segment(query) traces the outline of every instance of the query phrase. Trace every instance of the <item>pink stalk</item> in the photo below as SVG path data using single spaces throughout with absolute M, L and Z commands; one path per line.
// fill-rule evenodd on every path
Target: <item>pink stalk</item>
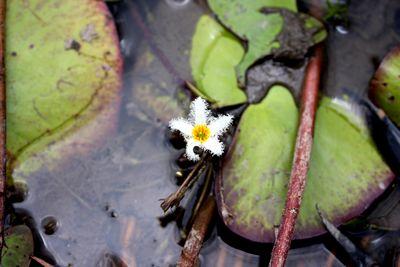
M 318 99 L 318 90 L 320 82 L 321 69 L 323 52 L 321 46 L 317 46 L 314 57 L 310 61 L 307 67 L 305 79 L 303 85 L 303 89 L 301 101 L 301 105 L 300 120 L 298 129 L 294 156 L 284 211 L 278 233 L 272 252 L 270 266 L 275 267 L 283 267 L 285 263 L 294 233 L 296 221 L 300 208 L 303 194 L 306 184 L 306 179 L 310 161 L 313 141 L 313 136 L 315 116 Z

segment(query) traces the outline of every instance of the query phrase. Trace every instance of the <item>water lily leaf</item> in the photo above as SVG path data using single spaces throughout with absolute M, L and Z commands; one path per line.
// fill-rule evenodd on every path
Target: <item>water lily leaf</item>
M 202 82 L 204 91 L 213 96 L 213 99 L 219 99 L 219 106 L 230 105 L 244 102 L 246 99 L 244 92 L 239 89 L 235 78 L 235 72 L 233 67 L 240 61 L 241 55 L 243 55 L 243 49 L 238 41 L 225 37 L 221 37 L 215 45 L 214 49 L 210 52 L 209 57 L 204 66 L 204 76 Z M 238 55 L 237 57 L 232 55 Z
M 248 42 L 248 46 L 245 55 L 236 68 L 236 73 L 240 84 L 244 86 L 246 70 L 258 60 L 269 55 L 278 58 L 298 59 L 303 58 L 309 47 L 323 40 L 326 36 L 326 32 L 322 24 L 317 20 L 305 14 L 297 13 L 295 1 L 266 1 L 214 0 L 208 0 L 209 5 L 220 21 L 242 39 Z
M 219 208 L 220 212 L 227 208 L 233 217 L 224 216 L 224 220 L 228 227 L 241 236 L 259 242 L 272 242 L 274 238 L 274 226 L 279 225 L 286 195 L 287 185 L 290 174 L 298 117 L 298 110 L 290 93 L 283 86 L 274 86 L 261 103 L 249 106 L 242 116 L 233 144 L 228 154 L 218 182 Z M 317 113 L 311 164 L 300 213 L 297 222 L 295 239 L 306 238 L 326 232 L 316 212 L 316 203 L 324 210 L 327 218 L 336 224 L 340 224 L 362 213 L 374 199 L 383 192 L 392 180 L 394 175 L 383 161 L 374 146 L 366 128 L 358 118 L 329 98 L 323 98 Z
M 218 39 L 222 36 L 226 36 L 231 35 L 224 28 L 213 19 L 206 15 L 200 16 L 200 18 L 196 26 L 196 29 L 192 41 L 192 47 L 190 59 L 190 63 L 192 71 L 193 78 L 197 81 L 201 80 L 204 64 L 210 51 Z
M 237 86 L 235 70 L 234 68 L 240 61 L 244 54 L 244 49 L 237 39 L 209 16 L 203 15 L 199 20 L 193 37 L 190 61 L 193 77 L 199 90 L 205 95 L 202 96 L 219 107 L 242 103 L 246 101 L 245 93 Z
M 33 250 L 34 246 L 33 239 L 31 231 L 27 226 L 23 225 L 19 225 L 6 230 L 5 235 L 5 245 L 3 249 L 3 253 L 1 261 L 2 266 L 16 266 L 25 267 L 29 266 L 30 262 L 30 258 L 33 254 Z
M 160 52 L 166 55 L 172 66 L 184 66 L 188 73 L 184 75 L 177 69 L 184 78 L 191 74 L 187 58 L 181 53 L 190 49 L 191 30 L 186 23 L 177 24 L 176 21 L 192 21 L 189 25 L 195 25 L 198 12 L 176 12 L 176 8 L 168 8 L 166 1 L 159 1 L 156 5 L 147 1 L 121 1 L 117 14 L 123 36 L 124 54 L 126 59 L 124 100 L 119 116 L 118 131 L 105 140 L 100 147 L 91 153 L 74 155 L 66 162 L 57 168 L 53 168 L 48 164 L 44 164 L 39 170 L 32 172 L 26 180 L 29 193 L 24 201 L 12 204 L 16 209 L 28 215 L 37 226 L 36 233 L 56 266 L 107 266 L 151 266 L 168 266 L 175 263 L 180 254 L 181 248 L 175 241 L 176 227 L 171 223 L 166 228 L 160 227 L 157 217 L 161 215 L 158 198 L 167 195 L 176 189 L 176 184 L 171 181 L 171 176 L 178 168 L 173 162 L 182 152 L 173 150 L 169 144 L 165 126 L 172 117 L 185 115 L 185 100 L 179 97 L 180 83 L 153 51 L 154 44 L 145 39 L 145 33 L 139 29 L 140 20 L 152 29 L 152 35 Z M 54 234 L 48 233 L 46 220 L 52 218 L 50 227 L 56 225 Z M 135 21 L 131 15 L 136 12 L 140 17 Z M 112 119 L 104 124 L 112 124 Z M 90 0 L 93 3 L 103 2 Z M 141 250 L 138 245 L 146 249 Z
M 27 1 L 12 0 L 7 3 L 6 72 L 7 94 L 7 148 L 12 157 L 11 165 L 25 164 L 24 170 L 32 171 L 42 163 L 44 159 L 67 158 L 69 154 L 86 151 L 112 132 L 115 126 L 119 104 L 119 94 L 121 82 L 121 59 L 116 31 L 111 17 L 103 1 L 51 1 L 45 2 L 37 0 Z
M 374 103 L 385 111 L 389 117 L 400 127 L 400 47 L 396 47 L 387 54 L 381 63 L 372 80 L 371 81 L 369 94 Z

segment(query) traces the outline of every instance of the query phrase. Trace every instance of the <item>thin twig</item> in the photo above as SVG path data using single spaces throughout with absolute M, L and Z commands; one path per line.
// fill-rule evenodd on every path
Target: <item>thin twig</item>
M 4 218 L 5 208 L 4 201 L 5 203 L 6 177 L 6 150 L 5 146 L 6 134 L 6 98 L 5 75 L 4 55 L 5 33 L 5 24 L 6 2 L 5 0 L 0 0 L 0 229 L 1 233 L 0 244 L 0 255 L 2 255 L 2 250 L 4 242 Z
M 293 236 L 297 217 L 300 210 L 301 203 L 306 183 L 306 179 L 311 156 L 313 140 L 313 135 L 315 116 L 318 97 L 318 90 L 320 82 L 320 78 L 322 61 L 322 47 L 318 45 L 315 51 L 315 55 L 308 64 L 302 93 L 300 121 L 297 133 L 296 143 L 292 168 L 286 199 L 286 203 L 278 233 L 277 239 L 273 247 L 270 266 L 275 267 L 283 267 L 285 263 Z
M 44 267 L 52 267 L 54 266 L 50 264 L 45 261 L 44 260 L 34 256 L 31 256 L 31 259 L 35 261 Z
M 162 203 L 160 205 L 164 212 L 165 212 L 169 209 L 175 206 L 178 206 L 180 202 L 184 196 L 186 192 L 193 184 L 199 177 L 201 174 L 205 169 L 207 165 L 208 164 L 204 164 L 206 160 L 207 156 L 205 156 L 196 164 L 194 168 L 189 174 L 182 184 L 177 190 L 177 191 L 169 195 L 167 198 L 163 199 Z
M 207 171 L 204 184 L 200 194 L 193 209 L 191 217 L 185 227 L 184 231 L 185 237 L 188 232 L 190 228 L 191 228 L 198 213 L 203 204 L 207 198 L 208 194 L 209 194 L 213 176 L 213 170 L 212 166 L 210 166 Z
M 211 222 L 216 212 L 216 204 L 214 199 L 211 195 L 206 201 L 197 215 L 192 228 L 190 232 L 186 241 L 179 260 L 177 266 L 180 267 L 191 267 L 195 266 L 198 259 L 198 256 L 203 245 L 204 239 L 209 228 Z

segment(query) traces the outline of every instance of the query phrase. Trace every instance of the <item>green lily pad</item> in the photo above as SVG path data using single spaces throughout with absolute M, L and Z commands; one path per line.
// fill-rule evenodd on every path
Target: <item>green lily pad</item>
M 279 1 L 263 0 L 253 1 L 231 0 L 208 0 L 209 6 L 223 24 L 234 32 L 238 36 L 247 42 L 247 50 L 241 61 L 236 68 L 236 73 L 240 84 L 244 87 L 245 81 L 245 75 L 248 68 L 258 60 L 264 57 L 269 56 L 292 59 L 300 59 L 304 57 L 309 47 L 323 40 L 326 36 L 326 32 L 323 25 L 317 20 L 305 14 L 297 13 L 296 1 Z
M 193 77 L 199 90 L 207 100 L 214 103 L 217 107 L 232 105 L 246 102 L 246 95 L 238 86 L 236 80 L 235 67 L 240 61 L 244 54 L 244 49 L 237 39 L 209 16 L 203 15 L 199 20 L 193 37 L 190 61 Z
M 56 158 L 64 160 L 73 154 L 86 153 L 115 129 L 119 107 L 121 82 L 121 71 L 122 63 L 115 26 L 105 4 L 101 1 L 42 1 L 38 0 L 26 1 L 11 0 L 7 2 L 6 37 L 6 55 L 5 59 L 7 92 L 7 149 L 12 158 L 9 168 L 19 167 L 19 171 L 26 173 L 35 170 L 45 162 L 52 165 Z
M 383 109 L 392 120 L 400 127 L 400 46 L 390 51 L 385 57 L 381 63 L 372 80 L 371 80 L 369 96 L 373 101 L 376 105 Z
M 249 106 L 242 116 L 231 148 L 227 155 L 218 182 L 217 190 L 219 209 L 227 226 L 242 237 L 259 242 L 274 242 L 274 226 L 279 225 L 285 201 L 288 181 L 290 174 L 299 113 L 292 96 L 287 89 L 281 86 L 274 86 L 266 97 L 261 103 Z M 319 218 L 315 207 L 317 203 L 325 213 L 327 218 L 336 224 L 341 224 L 363 212 L 373 200 L 383 192 L 392 180 L 394 176 L 377 151 L 364 125 L 358 118 L 331 99 L 324 97 L 317 112 L 311 163 L 300 213 L 297 221 L 295 238 L 300 239 L 322 234 L 325 230 Z M 230 212 L 232 217 L 226 216 L 226 210 Z
M 23 225 L 19 225 L 6 230 L 5 235 L 5 245 L 2 251 L 1 266 L 8 267 L 20 266 L 21 267 L 28 267 L 30 263 L 30 258 L 33 254 L 34 245 L 31 230 L 27 226 Z

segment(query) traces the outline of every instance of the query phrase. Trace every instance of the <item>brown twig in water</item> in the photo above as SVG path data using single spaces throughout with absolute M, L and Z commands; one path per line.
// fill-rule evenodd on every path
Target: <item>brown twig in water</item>
M 206 174 L 205 181 L 204 185 L 202 186 L 200 196 L 199 196 L 193 209 L 191 217 L 183 230 L 183 234 L 186 240 L 188 233 L 192 226 L 197 214 L 202 206 L 206 200 L 208 195 L 209 195 L 212 183 L 213 175 L 213 168 L 209 167 Z
M 2 250 L 4 242 L 4 223 L 5 215 L 4 217 L 5 207 L 4 203 L 5 201 L 6 174 L 6 147 L 5 149 L 6 131 L 5 127 L 6 119 L 6 98 L 5 75 L 4 55 L 5 33 L 5 24 L 6 2 L 5 0 L 0 0 L 0 229 L 1 233 L 0 244 L 0 255 L 2 255 Z
M 300 209 L 302 198 L 306 183 L 306 179 L 311 156 L 315 116 L 318 97 L 318 90 L 320 82 L 322 59 L 323 54 L 321 45 L 317 45 L 314 56 L 310 61 L 307 67 L 301 101 L 301 107 L 300 120 L 297 135 L 292 169 L 286 199 L 286 203 L 278 233 L 272 252 L 270 266 L 275 267 L 283 267 L 285 263 L 293 236 L 297 217 Z
M 216 204 L 214 199 L 211 195 L 206 201 L 197 215 L 192 228 L 190 232 L 186 241 L 179 260 L 177 266 L 180 267 L 191 267 L 195 266 L 207 232 L 210 224 L 216 212 Z
M 193 209 L 193 213 L 196 214 L 200 209 L 205 200 L 206 200 L 207 194 L 209 194 L 209 191 L 213 176 L 213 169 L 214 168 L 210 167 L 207 172 L 206 176 L 206 180 L 203 187 L 205 188 L 201 191 L 201 192 L 200 196 L 194 208 Z
M 160 205 L 164 212 L 165 212 L 169 209 L 175 206 L 178 206 L 180 202 L 184 196 L 186 192 L 193 184 L 199 177 L 204 170 L 206 168 L 207 164 L 205 164 L 207 156 L 205 156 L 196 164 L 194 168 L 189 174 L 182 184 L 177 190 L 177 191 L 168 196 L 167 198 L 163 199 L 162 203 Z
M 45 261 L 44 260 L 34 256 L 31 256 L 31 259 L 35 261 L 44 267 L 52 267 L 54 266 L 50 264 Z

